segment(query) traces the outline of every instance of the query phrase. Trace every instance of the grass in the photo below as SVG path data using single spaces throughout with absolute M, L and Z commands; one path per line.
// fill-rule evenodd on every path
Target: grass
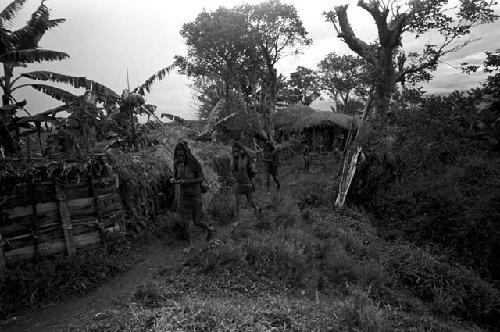
M 300 200 L 308 190 L 314 191 L 320 183 L 326 187 L 324 182 L 306 174 L 295 176 L 294 195 L 275 195 L 261 220 L 246 224 L 235 230 L 223 245 L 202 251 L 187 260 L 183 266 L 162 271 L 151 280 L 139 285 L 133 299 L 91 321 L 80 330 L 91 331 L 246 331 L 482 331 L 473 322 L 492 324 L 487 318 L 495 314 L 496 293 L 492 287 L 467 269 L 451 265 L 437 257 L 409 244 L 388 242 L 378 236 L 366 215 L 354 209 L 332 211 L 327 203 L 330 198 L 327 189 L 315 201 Z M 220 212 L 221 221 L 227 217 Z
M 112 234 L 108 235 L 105 246 L 88 249 L 71 258 L 64 256 L 44 260 L 36 264 L 29 262 L 25 262 L 8 269 L 0 270 L 0 319 L 6 319 L 10 316 L 21 313 L 27 309 L 34 309 L 50 303 L 59 302 L 71 296 L 85 294 L 101 285 L 117 274 L 127 271 L 143 257 L 146 246 L 157 241 L 163 241 L 173 228 L 170 219 L 165 216 L 154 223 L 150 221 L 149 228 L 138 233 L 131 233 L 127 235 Z

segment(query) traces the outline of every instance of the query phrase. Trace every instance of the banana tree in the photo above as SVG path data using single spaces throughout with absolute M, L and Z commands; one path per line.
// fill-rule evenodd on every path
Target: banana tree
M 26 0 L 16 0 L 10 2 L 0 13 L 0 62 L 4 72 L 0 79 L 0 87 L 3 91 L 2 99 L 2 103 L 5 107 L 0 110 L 0 130 L 2 133 L 2 146 L 7 153 L 18 154 L 18 146 L 13 138 L 11 134 L 11 123 L 18 108 L 24 109 L 12 96 L 12 85 L 17 79 L 13 78 L 14 67 L 26 67 L 27 64 L 34 63 L 39 63 L 43 61 L 58 61 L 70 57 L 66 53 L 38 48 L 38 44 L 45 32 L 57 26 L 66 20 L 62 19 L 49 19 L 49 8 L 42 1 L 39 6 L 32 14 L 26 25 L 17 30 L 11 31 L 9 27 L 18 12 L 23 6 Z M 13 108 L 7 106 L 11 105 L 17 106 Z

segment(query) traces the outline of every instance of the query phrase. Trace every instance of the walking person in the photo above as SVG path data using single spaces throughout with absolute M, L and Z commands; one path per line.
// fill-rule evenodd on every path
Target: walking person
M 239 224 L 240 210 L 240 198 L 242 195 L 246 196 L 248 202 L 255 210 L 258 217 L 261 211 L 260 207 L 253 200 L 253 193 L 255 190 L 253 179 L 257 173 L 252 160 L 245 148 L 238 142 L 234 142 L 232 149 L 231 168 L 234 179 L 233 191 L 235 196 L 235 216 L 236 220 L 234 225 L 236 226 Z
M 280 188 L 280 183 L 278 179 L 279 157 L 278 152 L 275 148 L 271 141 L 267 141 L 264 147 L 263 162 L 265 167 L 266 177 L 266 188 L 269 195 L 270 193 L 270 182 L 271 176 L 276 185 L 278 191 Z
M 186 141 L 177 144 L 174 150 L 174 178 L 171 182 L 178 186 L 177 208 L 185 222 L 184 226 L 187 239 L 189 246 L 183 250 L 188 254 L 194 247 L 192 239 L 191 221 L 197 226 L 203 229 L 207 232 L 206 240 L 208 243 L 213 239 L 215 231 L 213 227 L 206 224 L 201 220 L 202 208 L 202 188 L 203 176 L 202 167 L 189 148 Z
M 304 171 L 305 172 L 309 172 L 310 166 L 310 149 L 308 145 L 305 145 L 305 147 L 303 153 Z

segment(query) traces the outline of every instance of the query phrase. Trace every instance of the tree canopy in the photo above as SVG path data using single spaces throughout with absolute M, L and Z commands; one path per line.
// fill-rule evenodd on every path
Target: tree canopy
M 212 12 L 202 11 L 193 22 L 186 23 L 181 30 L 181 34 L 185 39 L 188 49 L 187 56 L 176 56 L 176 63 L 182 72 L 194 77 L 202 77 L 210 79 L 214 82 L 219 81 L 223 83 L 224 87 L 221 91 L 224 95 L 219 97 L 225 98 L 230 94 L 237 94 L 247 107 L 253 109 L 267 116 L 275 111 L 279 77 L 275 67 L 276 63 L 285 56 L 298 53 L 305 46 L 311 43 L 294 6 L 282 3 L 277 0 L 271 0 L 255 5 L 243 5 L 230 8 L 221 7 Z
M 333 11 L 325 13 L 327 20 L 332 22 L 339 37 L 356 53 L 375 68 L 376 73 L 374 104 L 376 114 L 384 117 L 387 111 L 390 96 L 395 84 L 399 82 L 403 83 L 408 79 L 430 79 L 430 71 L 435 70 L 441 57 L 451 52 L 455 52 L 471 42 L 471 39 L 463 39 L 470 34 L 472 28 L 480 24 L 493 22 L 497 18 L 492 8 L 494 1 L 478 0 L 460 0 L 457 6 L 450 6 L 446 0 L 422 0 L 402 1 L 360 0 L 357 5 L 367 12 L 373 19 L 377 29 L 377 40 L 374 44 L 370 44 L 357 37 L 350 23 L 348 13 L 348 5 L 336 6 Z M 402 38 L 405 33 L 413 34 L 418 39 L 427 33 L 438 33 L 442 40 L 437 44 L 435 37 L 431 42 L 426 43 L 421 51 L 406 54 L 402 47 Z

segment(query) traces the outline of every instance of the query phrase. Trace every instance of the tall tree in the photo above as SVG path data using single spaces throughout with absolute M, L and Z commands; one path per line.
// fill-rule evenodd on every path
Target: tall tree
M 290 73 L 290 78 L 287 82 L 287 86 L 289 99 L 289 102 L 294 103 L 299 102 L 307 106 L 311 104 L 319 95 L 318 88 L 318 77 L 317 73 L 313 70 L 302 66 L 298 66 L 295 72 Z
M 301 46 L 310 44 L 311 40 L 306 37 L 307 34 L 293 6 L 282 4 L 278 0 L 273 0 L 257 5 L 244 5 L 228 9 L 221 7 L 213 12 L 201 12 L 193 22 L 186 23 L 181 31 L 181 35 L 185 38 L 188 49 L 187 57 L 178 56 L 176 62 L 182 72 L 194 77 L 202 77 L 214 81 L 222 81 L 225 85 L 223 99 L 232 96 L 239 96 L 243 105 L 267 115 L 275 111 L 276 105 L 279 76 L 275 68 L 276 63 L 286 55 L 300 51 Z M 267 129 L 271 132 L 270 117 L 266 116 L 268 122 Z
M 373 115 L 384 118 L 387 113 L 390 97 L 396 83 L 403 82 L 408 78 L 418 76 L 430 79 L 429 71 L 436 70 L 439 58 L 451 52 L 455 52 L 472 41 L 460 38 L 470 34 L 471 28 L 480 24 L 492 22 L 497 18 L 492 9 L 495 0 L 459 0 L 458 7 L 450 7 L 447 0 L 411 0 L 404 2 L 396 0 L 358 0 L 358 6 L 366 11 L 373 19 L 377 29 L 378 37 L 375 44 L 371 45 L 357 37 L 348 18 L 348 5 L 337 6 L 334 10 L 324 14 L 328 21 L 332 22 L 340 38 L 356 53 L 375 68 L 376 74 L 374 97 L 374 110 Z M 408 33 L 414 34 L 417 39 L 428 32 L 440 34 L 441 42 L 432 41 L 425 44 L 421 53 L 411 53 L 412 62 L 407 63 L 408 56 L 401 50 L 403 34 Z
M 347 107 L 352 97 L 356 96 L 366 100 L 370 82 L 370 71 L 366 62 L 360 57 L 349 55 L 345 55 L 341 56 L 334 53 L 330 53 L 318 64 L 319 72 L 319 84 L 321 89 L 327 91 L 337 104 L 341 104 L 343 108 Z
M 258 54 L 264 63 L 266 74 L 265 87 L 267 91 L 267 97 L 264 102 L 268 118 L 271 119 L 270 115 L 274 113 L 276 109 L 276 105 L 278 89 L 278 73 L 275 67 L 276 63 L 285 56 L 292 54 L 298 54 L 302 48 L 311 44 L 313 40 L 307 37 L 308 33 L 304 27 L 295 7 L 292 5 L 282 3 L 278 0 L 270 0 L 256 5 L 246 5 L 242 6 L 242 10 L 247 13 L 251 28 L 251 37 L 257 47 Z M 272 132 L 272 125 L 269 123 L 268 131 Z

